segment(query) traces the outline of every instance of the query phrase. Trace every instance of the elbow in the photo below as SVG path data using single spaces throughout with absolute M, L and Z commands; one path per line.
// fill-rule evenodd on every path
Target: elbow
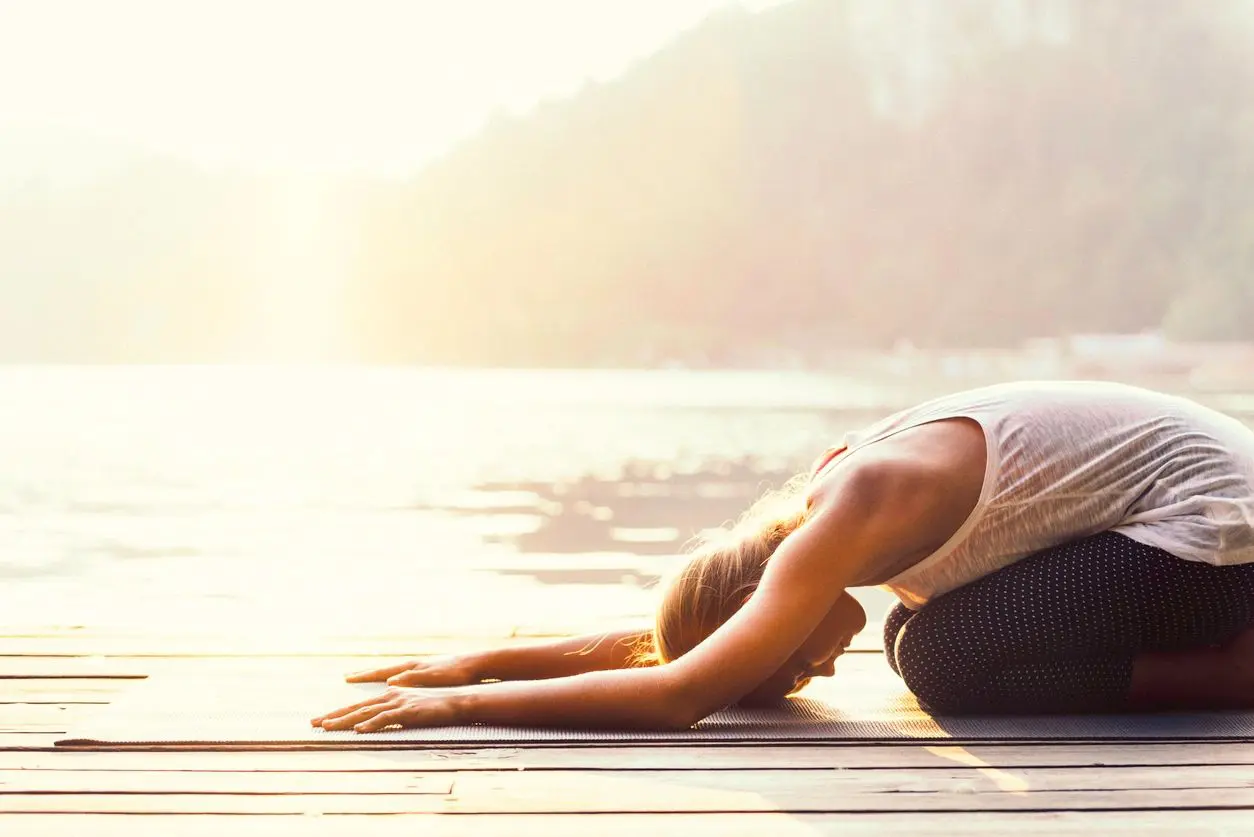
M 632 725 L 644 730 L 674 732 L 687 730 L 703 717 L 690 706 L 682 702 L 671 699 L 661 699 L 646 707 L 636 707 L 639 711 L 632 713 L 635 717 Z
M 705 717 L 707 713 L 695 710 L 691 707 L 683 705 L 668 706 L 658 717 L 658 726 L 662 731 L 675 732 L 688 730 Z
M 655 704 L 654 721 L 657 727 L 666 731 L 683 731 L 689 729 L 709 715 L 712 710 L 702 701 L 696 698 L 691 690 L 682 688 L 682 684 L 672 681 L 664 691 L 661 700 Z

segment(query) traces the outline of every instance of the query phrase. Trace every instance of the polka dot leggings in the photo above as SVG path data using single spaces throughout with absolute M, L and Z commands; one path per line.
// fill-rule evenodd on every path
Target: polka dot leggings
M 885 621 L 885 650 L 888 661 L 925 708 L 938 714 L 1014 714 L 1118 711 L 1122 706 L 1130 684 L 1133 657 L 1139 652 L 1181 650 L 1221 644 L 1254 623 L 1254 565 L 1218 567 L 1180 559 L 1116 533 L 1107 532 L 1041 552 L 937 598 L 916 612 L 896 604 Z

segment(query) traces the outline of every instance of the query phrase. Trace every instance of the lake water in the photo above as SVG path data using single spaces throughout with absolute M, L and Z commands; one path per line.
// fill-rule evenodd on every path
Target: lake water
M 842 432 L 915 400 L 918 389 L 802 372 L 578 371 L 461 371 L 353 368 L 0 367 L 0 625 L 72 625 L 244 636 L 318 637 L 392 632 L 493 634 L 513 628 L 555 630 L 645 618 L 652 608 L 651 580 L 675 565 L 684 538 L 733 516 L 748 498 L 780 476 L 803 469 Z M 865 598 L 877 610 L 887 599 L 873 590 Z

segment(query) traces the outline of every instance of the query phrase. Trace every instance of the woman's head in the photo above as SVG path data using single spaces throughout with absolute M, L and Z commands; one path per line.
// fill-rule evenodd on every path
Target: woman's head
M 655 617 L 653 658 L 658 662 L 671 662 L 697 646 L 740 609 L 758 587 L 767 562 L 785 538 L 803 522 L 806 514 L 805 475 L 792 479 L 782 489 L 766 494 L 732 525 L 703 536 L 693 549 L 688 563 L 666 586 Z M 832 646 L 839 646 L 866 623 L 860 606 L 847 594 L 833 607 L 833 613 L 788 664 L 767 683 L 769 694 L 756 695 L 763 700 L 782 697 L 801 685 L 801 679 L 824 668 L 823 661 L 809 658 L 819 656 L 834 658 Z M 777 685 L 786 681 L 789 688 L 776 695 Z
M 657 611 L 654 634 L 655 650 L 660 662 L 671 662 L 695 647 L 735 613 L 758 587 L 767 561 L 782 542 L 804 519 L 805 505 L 801 479 L 794 479 L 780 489 L 762 497 L 732 525 L 702 535 L 692 549 L 688 563 L 666 585 Z

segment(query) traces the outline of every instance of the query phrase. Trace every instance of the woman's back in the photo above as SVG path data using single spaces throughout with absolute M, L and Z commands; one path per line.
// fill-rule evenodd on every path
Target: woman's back
M 1130 386 L 1103 382 L 1035 382 L 1000 385 L 948 395 L 897 414 L 846 438 L 849 451 L 892 438 L 897 433 L 935 421 L 965 417 L 981 424 L 988 452 L 981 498 L 965 523 L 942 548 L 909 567 L 878 567 L 860 583 L 885 585 L 912 607 L 1041 550 L 1101 531 L 1112 530 L 1185 559 L 1214 564 L 1254 563 L 1254 431 L 1235 420 L 1187 399 Z

